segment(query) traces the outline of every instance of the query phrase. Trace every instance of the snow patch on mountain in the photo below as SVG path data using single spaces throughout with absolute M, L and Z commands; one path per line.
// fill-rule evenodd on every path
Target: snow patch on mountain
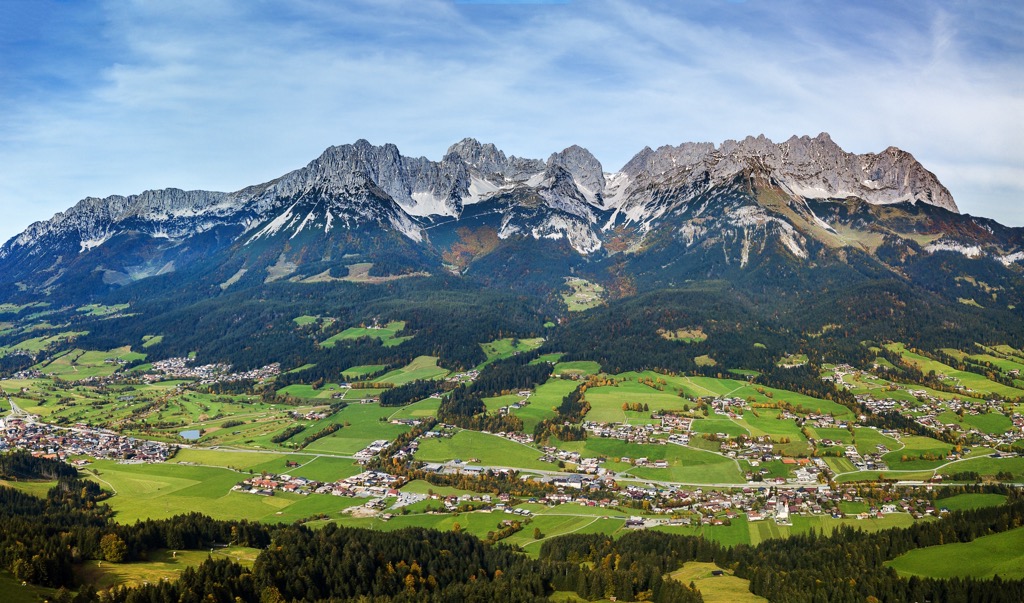
M 601 241 L 590 228 L 583 224 L 560 215 L 553 215 L 542 224 L 532 229 L 531 233 L 534 238 L 560 239 L 565 238 L 574 249 L 584 255 L 593 253 L 601 249 Z
M 83 239 L 80 243 L 80 253 L 93 249 L 102 245 L 112 237 L 114 234 L 109 232 L 100 237 L 88 239 Z
M 948 241 L 936 241 L 924 247 L 925 251 L 932 253 L 940 251 L 946 251 L 958 253 L 970 258 L 977 258 L 982 256 L 983 252 L 980 246 L 976 245 L 967 245 L 960 243 Z
M 462 198 L 463 205 L 468 205 L 477 203 L 491 196 L 502 189 L 489 181 L 479 177 L 473 176 L 468 189 L 468 194 Z
M 441 198 L 428 191 L 412 192 L 411 197 L 415 202 L 415 205 L 407 206 L 402 207 L 409 214 L 413 216 L 424 217 L 433 215 L 452 216 L 456 216 L 457 212 L 449 203 L 447 199 Z
M 294 202 L 290 207 L 272 220 L 263 228 L 249 239 L 247 243 L 253 242 L 265 236 L 269 237 L 281 230 L 287 224 L 294 219 L 292 212 L 296 204 Z
M 1021 251 L 1002 256 L 998 258 L 1000 262 L 1007 266 L 1019 262 L 1024 261 L 1024 251 Z

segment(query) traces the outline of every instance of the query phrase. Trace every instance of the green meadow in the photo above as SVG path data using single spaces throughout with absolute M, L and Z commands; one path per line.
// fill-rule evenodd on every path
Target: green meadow
M 505 338 L 486 343 L 480 344 L 487 358 L 486 364 L 496 360 L 508 358 L 518 353 L 531 351 L 540 347 L 544 343 L 544 338 L 519 339 Z
M 330 348 L 334 347 L 338 341 L 351 340 L 367 337 L 380 340 L 383 345 L 387 347 L 398 345 L 407 340 L 413 338 L 410 336 L 398 337 L 397 334 L 405 329 L 406 321 L 391 321 L 387 325 L 376 327 L 351 327 L 331 337 L 320 343 L 321 347 Z M 294 319 L 298 325 L 300 319 L 307 324 L 310 317 L 303 316 Z
M 128 308 L 129 304 L 102 305 L 100 304 L 89 304 L 76 309 L 76 311 L 89 316 L 108 316 L 122 311 Z
M 895 449 L 882 457 L 892 470 L 901 470 L 933 469 L 948 462 L 943 458 L 949 453 L 952 447 L 951 445 L 929 437 L 904 435 L 901 439 L 903 447 Z M 939 458 L 933 460 L 928 460 L 928 455 Z M 920 458 L 923 454 L 927 458 Z
M 1024 396 L 1024 389 L 1013 388 L 990 380 L 983 376 L 970 372 L 957 370 L 942 363 L 910 351 L 902 344 L 890 344 L 885 346 L 892 351 L 900 353 L 904 361 L 914 365 L 926 374 L 933 371 L 937 374 L 946 376 L 951 385 L 961 385 L 974 392 L 981 394 L 988 394 L 992 393 L 1009 398 L 1015 398 Z
M 417 460 L 432 462 L 441 462 L 456 459 L 468 462 L 472 459 L 477 459 L 473 464 L 531 469 L 557 470 L 556 464 L 539 461 L 542 454 L 538 449 L 497 436 L 463 429 L 450 438 L 434 438 L 421 440 L 419 450 L 416 455 Z
M 903 576 L 915 576 L 935 578 L 951 578 L 955 577 L 981 579 L 988 579 L 998 575 L 1001 579 L 1014 580 L 1024 579 L 1024 528 L 1018 528 L 1009 531 L 982 537 L 967 543 L 953 543 L 912 550 L 886 563 Z
M 736 461 L 716 453 L 672 444 L 640 444 L 625 442 L 617 439 L 592 437 L 583 442 L 563 442 L 558 445 L 564 449 L 578 451 L 584 457 L 603 457 L 612 462 L 609 466 L 618 472 L 624 472 L 642 480 L 669 481 L 689 483 L 743 483 L 745 480 Z M 638 467 L 615 462 L 622 457 L 627 457 L 632 460 L 639 458 L 647 458 L 651 461 L 664 460 L 668 462 L 668 468 Z
M 711 572 L 723 569 L 713 563 L 693 561 L 685 563 L 683 567 L 670 574 L 671 578 L 685 585 L 694 584 L 700 592 L 705 603 L 759 603 L 768 600 L 750 592 L 749 587 L 749 581 L 732 575 L 732 571 L 725 571 L 724 575 L 715 576 Z
M 373 379 L 374 382 L 383 384 L 388 383 L 397 386 L 418 380 L 442 379 L 448 375 L 449 371 L 438 366 L 438 358 L 430 356 L 418 356 L 406 366 Z
M 1004 495 L 998 494 L 970 493 L 966 493 L 945 498 L 937 499 L 935 502 L 936 507 L 946 509 L 953 511 L 975 509 L 998 506 L 1004 504 L 1008 498 Z
M 3 600 L 7 603 L 40 603 L 44 601 L 52 601 L 58 589 L 42 587 L 28 584 L 23 585 L 22 581 L 15 579 L 11 573 L 5 570 L 0 570 L 0 593 L 3 593 Z
M 356 380 L 367 375 L 378 372 L 384 369 L 386 365 L 362 365 L 348 368 L 341 373 L 345 379 Z
M 84 476 L 95 481 L 114 494 L 107 502 L 116 513 L 116 519 L 121 523 L 128 523 L 147 518 L 160 519 L 191 512 L 200 512 L 216 519 L 233 519 L 244 518 L 271 523 L 288 523 L 322 513 L 331 514 L 361 502 L 357 499 L 320 495 L 303 496 L 295 494 L 280 493 L 267 497 L 230 491 L 232 486 L 248 477 L 250 473 L 221 468 L 170 463 L 156 464 L 120 464 L 110 461 L 97 461 L 85 472 Z
M 579 377 L 599 374 L 601 370 L 600 364 L 593 361 L 571 361 L 569 362 L 558 362 L 554 368 L 554 375 L 559 376 L 565 375 Z
M 159 550 L 150 552 L 148 561 L 125 563 L 112 563 L 92 560 L 85 562 L 76 568 L 76 576 L 80 582 L 102 590 L 118 586 L 136 586 L 152 582 L 176 580 L 182 570 L 188 567 L 196 567 L 209 559 L 229 559 L 238 563 L 245 567 L 252 567 L 260 550 L 244 547 L 231 546 L 212 550 L 192 551 L 181 551 Z
M 351 404 L 331 418 L 331 422 L 340 423 L 344 426 L 336 432 L 314 442 L 305 448 L 304 452 L 313 453 L 351 455 L 357 453 L 373 441 L 383 439 L 392 440 L 402 433 L 409 431 L 410 426 L 390 424 L 387 419 L 398 409 L 382 407 L 377 404 Z M 295 438 L 300 440 L 308 434 L 304 432 Z M 318 428 L 309 428 L 306 432 L 313 433 Z
M 392 410 L 392 414 L 388 415 L 387 419 L 422 419 L 436 415 L 441 402 L 440 398 L 429 398 L 404 406 Z

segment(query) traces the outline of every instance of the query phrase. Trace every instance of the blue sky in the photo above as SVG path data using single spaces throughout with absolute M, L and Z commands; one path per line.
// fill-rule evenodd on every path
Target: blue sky
M 543 158 L 574 143 L 589 148 L 611 172 L 644 147 L 695 141 L 718 142 L 762 133 L 774 140 L 826 131 L 848 152 L 879 152 L 892 144 L 912 153 L 949 188 L 963 211 L 1024 227 L 1024 9 L 1012 1 L 912 2 L 597 0 L 530 1 L 372 0 L 313 1 L 207 0 L 78 2 L 69 0 L 6 0 L 0 7 L 0 197 L 2 241 L 84 198 L 170 187 L 229 191 L 271 179 L 307 163 L 328 146 L 365 138 L 376 144 L 395 143 L 404 154 L 440 159 L 449 145 L 467 136 L 496 144 L 510 155 Z

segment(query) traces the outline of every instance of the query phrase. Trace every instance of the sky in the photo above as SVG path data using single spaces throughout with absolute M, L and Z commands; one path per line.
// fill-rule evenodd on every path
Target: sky
M 949 188 L 962 211 L 1024 227 L 1024 3 L 992 0 L 945 2 L 734 0 L 335 0 L 111 0 L 3 0 L 0 13 L 0 242 L 89 196 L 127 195 L 164 187 L 229 191 L 270 180 L 314 160 L 326 147 L 366 139 L 375 144 L 395 143 L 403 154 L 440 160 L 449 146 L 467 136 L 493 143 L 510 155 L 542 159 L 575 143 L 590 149 L 608 172 L 616 171 L 643 148 L 694 141 L 720 142 L 761 133 L 776 141 L 826 131 L 846 151 L 868 154 L 894 145 L 911 153 Z

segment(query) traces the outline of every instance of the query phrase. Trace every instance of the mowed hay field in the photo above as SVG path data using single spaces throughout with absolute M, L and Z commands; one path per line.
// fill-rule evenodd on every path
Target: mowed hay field
M 971 542 L 947 544 L 912 550 L 886 563 L 901 575 L 937 578 L 968 577 L 976 579 L 988 579 L 997 575 L 1004 579 L 1016 580 L 1024 579 L 1024 528 L 1018 528 L 1010 531 L 978 538 Z
M 688 585 L 692 582 L 701 593 L 704 603 L 752 603 L 765 602 L 768 600 L 749 591 L 749 581 L 733 576 L 731 570 L 723 570 L 713 563 L 693 562 L 688 562 L 680 569 L 671 573 L 670 577 L 684 584 Z M 714 576 L 712 571 L 724 571 L 724 575 Z

